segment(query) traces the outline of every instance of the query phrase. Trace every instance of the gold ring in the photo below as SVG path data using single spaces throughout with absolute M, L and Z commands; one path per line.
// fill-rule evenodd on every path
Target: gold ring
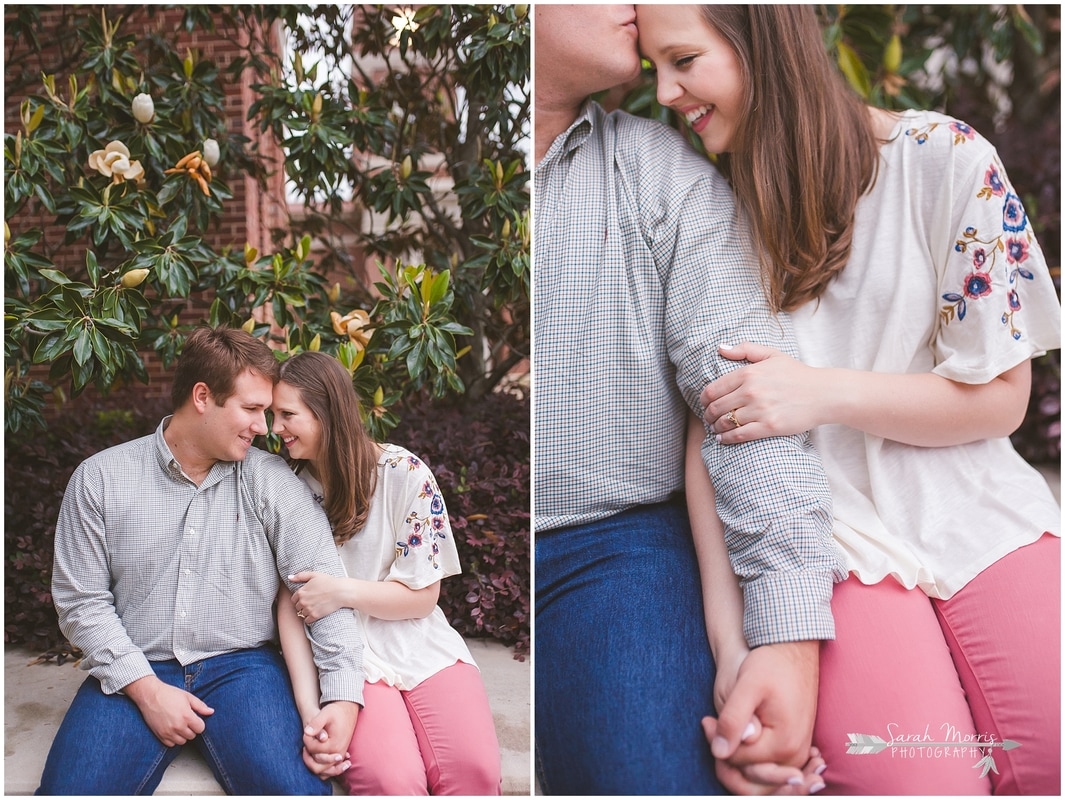
M 735 428 L 741 427 L 742 423 L 739 422 L 735 415 L 736 409 L 728 411 L 724 416 L 733 424 Z
M 302 619 L 305 619 L 306 617 L 303 611 L 297 611 L 297 616 Z

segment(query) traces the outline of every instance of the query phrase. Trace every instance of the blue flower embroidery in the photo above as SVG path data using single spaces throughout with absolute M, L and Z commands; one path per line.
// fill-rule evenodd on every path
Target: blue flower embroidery
M 1027 219 L 1025 211 L 1019 198 L 1015 195 L 1011 193 L 1007 193 L 1003 209 L 1003 229 L 1012 232 L 1018 232 L 1024 230 L 1027 224 Z
M 988 201 L 995 197 L 1003 197 L 1001 232 L 992 232 L 988 239 L 981 239 L 976 226 L 965 226 L 953 249 L 960 253 L 972 252 L 972 271 L 965 276 L 961 292 L 946 292 L 940 297 L 948 303 L 940 309 L 943 325 L 947 325 L 955 319 L 964 321 L 968 309 L 967 301 L 972 302 L 991 295 L 993 287 L 992 276 L 1005 283 L 1005 309 L 1000 318 L 1014 340 L 1021 340 L 1023 333 L 1014 324 L 1014 317 L 1022 308 L 1019 292 L 1015 288 L 1019 277 L 1028 280 L 1034 280 L 1034 273 L 1024 265 L 1034 244 L 1033 233 L 1028 229 L 1026 213 L 1020 198 L 1011 191 L 1000 165 L 996 158 L 988 166 L 984 175 L 983 185 L 976 194 L 977 199 Z M 965 135 L 969 126 L 951 124 L 956 135 Z

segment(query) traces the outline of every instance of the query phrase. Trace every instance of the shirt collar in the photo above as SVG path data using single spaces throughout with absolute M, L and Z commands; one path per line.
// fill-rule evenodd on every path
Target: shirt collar
M 175 479 L 185 479 L 181 466 L 174 456 L 165 439 L 164 432 L 172 420 L 173 415 L 168 415 L 162 419 L 154 435 L 157 458 L 161 468 L 166 474 Z M 212 467 L 207 476 L 199 487 L 204 488 L 216 482 L 223 476 L 233 471 L 236 467 L 236 462 L 217 461 Z
M 580 113 L 574 122 L 561 134 L 554 141 L 536 169 L 539 170 L 568 155 L 586 141 L 594 129 L 601 110 L 597 103 L 589 99 L 584 102 Z

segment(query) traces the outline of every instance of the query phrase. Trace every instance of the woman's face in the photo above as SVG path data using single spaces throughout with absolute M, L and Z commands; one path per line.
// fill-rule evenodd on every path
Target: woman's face
M 657 96 L 660 103 L 674 109 L 683 116 L 711 154 L 733 150 L 733 137 L 744 112 L 743 77 L 739 60 L 726 40 L 704 20 L 701 5 L 636 5 L 640 50 L 657 69 Z
M 274 415 L 273 432 L 279 435 L 292 458 L 314 462 L 318 459 L 321 440 L 321 424 L 310 409 L 303 401 L 299 389 L 282 380 L 274 386 L 272 408 Z

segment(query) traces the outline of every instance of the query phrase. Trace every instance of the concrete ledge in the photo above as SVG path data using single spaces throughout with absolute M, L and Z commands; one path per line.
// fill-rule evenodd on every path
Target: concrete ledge
M 50 663 L 29 666 L 36 654 L 20 648 L 6 647 L 5 652 L 5 722 L 4 795 L 31 795 L 37 788 L 50 745 L 68 707 L 86 674 L 69 663 L 60 666 Z M 531 784 L 531 762 L 530 709 L 531 669 L 529 661 L 514 661 L 512 649 L 488 640 L 467 640 L 468 644 L 485 680 L 501 749 L 504 794 L 529 796 Z M 200 754 L 193 747 L 187 747 L 166 771 L 156 795 L 224 795 Z

